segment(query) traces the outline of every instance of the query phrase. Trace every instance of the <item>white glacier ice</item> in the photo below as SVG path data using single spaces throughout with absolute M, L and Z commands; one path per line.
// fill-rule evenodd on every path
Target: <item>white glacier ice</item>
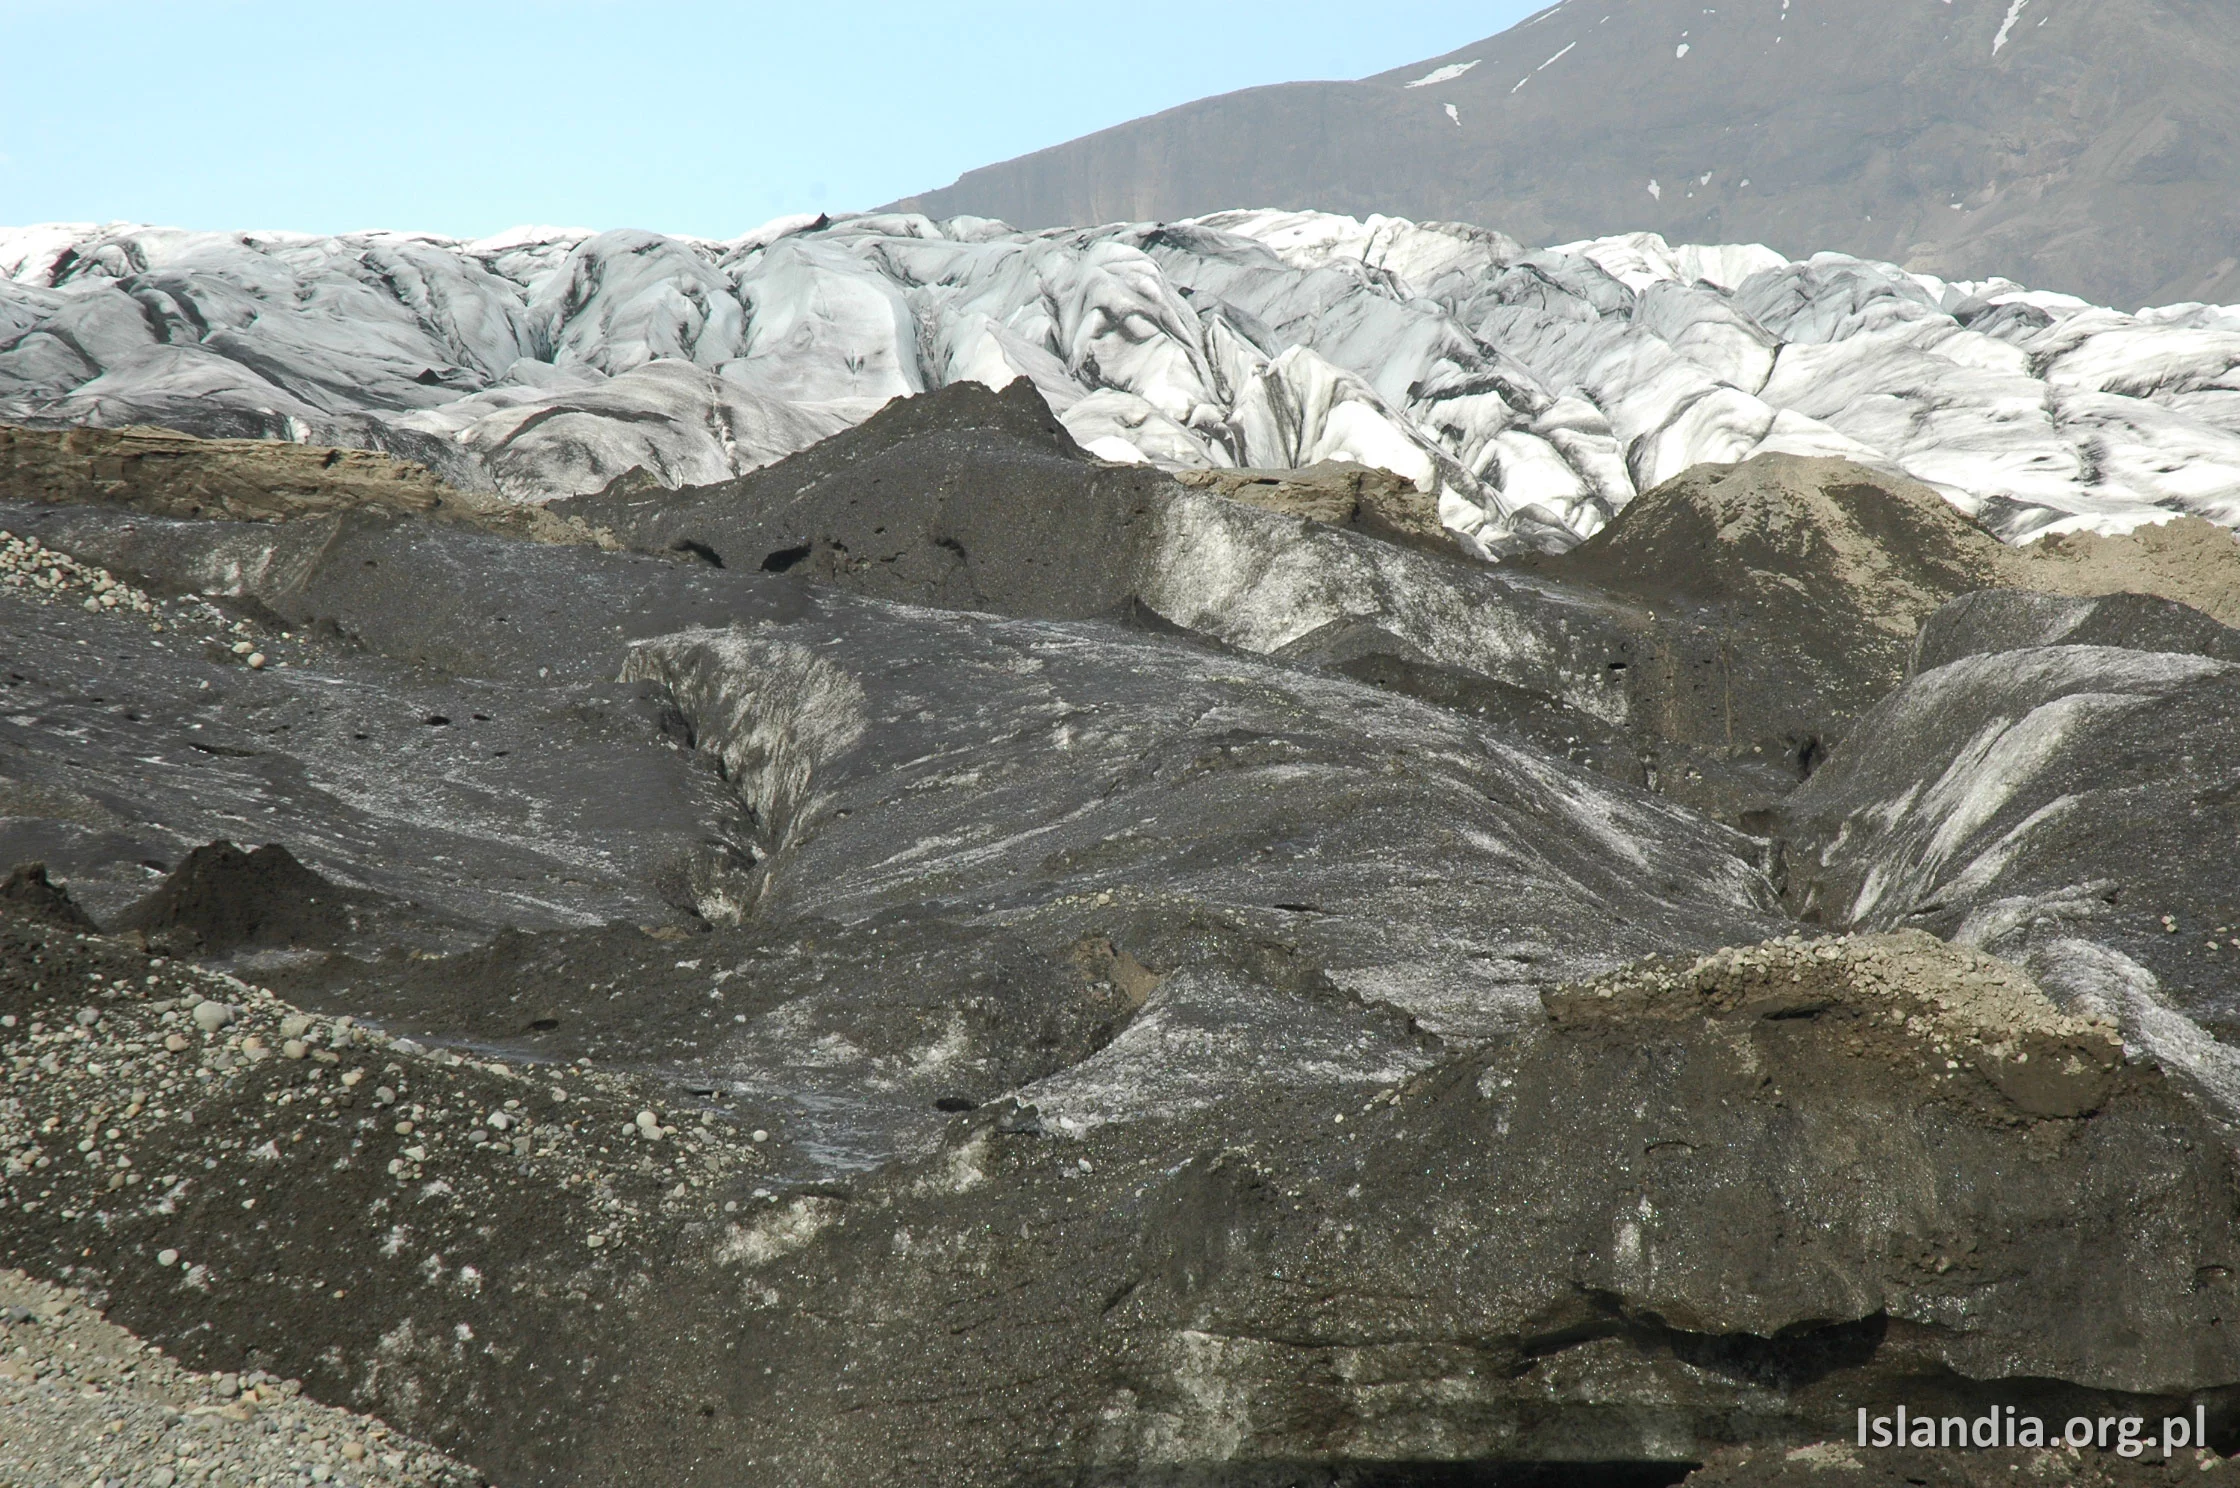
M 730 242 L 540 227 L 469 242 L 381 231 L 332 237 L 69 224 L 0 230 L 0 422 L 127 424 L 391 449 L 463 482 L 532 502 L 595 489 L 634 466 L 671 485 L 716 480 L 762 465 L 859 421 L 888 399 L 968 379 L 996 385 L 1027 377 L 1083 446 L 1105 459 L 1166 465 L 1282 467 L 1346 458 L 1394 470 L 1437 496 L 1448 524 L 1489 551 L 1567 545 L 1605 524 L 1634 494 L 1695 464 L 1775 451 L 1841 455 L 1928 482 L 2012 541 L 2081 527 L 2113 533 L 2185 513 L 2240 527 L 2240 308 L 2182 304 L 2129 315 L 2001 280 L 1956 284 L 1837 254 L 1793 262 L 1761 245 L 1680 245 L 1635 233 L 1533 251 L 1482 227 L 1246 209 L 1181 221 L 1018 232 L 997 221 L 898 214 L 784 217 Z

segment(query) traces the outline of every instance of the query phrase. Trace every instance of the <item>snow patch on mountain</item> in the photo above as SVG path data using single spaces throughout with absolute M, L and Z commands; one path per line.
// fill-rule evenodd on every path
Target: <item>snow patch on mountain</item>
M 1761 245 L 1679 245 L 1637 233 L 1531 251 L 1495 231 L 1454 224 L 1247 209 L 1181 221 L 1023 232 L 980 218 L 794 215 L 727 242 L 539 227 L 468 242 L 415 234 L 223 234 L 128 226 L 48 225 L 0 232 L 0 421 L 172 428 L 386 449 L 426 462 L 452 480 L 534 502 L 596 489 L 634 466 L 671 485 L 716 481 L 769 462 L 861 420 L 886 400 L 959 381 L 1030 381 L 1082 445 L 1104 458 L 1181 467 L 1287 467 L 1343 458 L 1394 470 L 1437 498 L 1448 525 L 1489 551 L 1567 545 L 1595 531 L 1637 494 L 1694 464 L 1775 452 L 1839 455 L 1927 481 L 2011 541 L 2074 528 L 2118 532 L 2185 513 L 2240 527 L 2240 309 L 2182 304 L 2129 315 L 2001 280 L 1956 284 L 1833 253 L 1796 263 Z
M 1995 57 L 2010 40 L 2012 32 L 2031 0 L 2012 0 L 1993 42 L 1992 52 Z
M 1579 44 L 1575 41 L 1568 44 L 1524 77 L 1509 91 L 1513 94 L 1518 91 L 1536 75 L 1563 58 Z
M 1442 66 L 1422 77 L 1403 84 L 1405 88 L 1416 89 L 1446 83 L 1461 77 L 1479 64 L 1479 58 Z

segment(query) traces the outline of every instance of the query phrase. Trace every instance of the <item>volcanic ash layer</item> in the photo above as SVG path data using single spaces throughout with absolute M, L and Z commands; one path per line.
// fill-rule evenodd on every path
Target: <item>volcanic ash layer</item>
M 181 1362 L 356 1413 L 503 1484 L 1325 1483 L 1580 1463 L 1587 1482 L 1767 1481 L 1810 1469 L 1880 1483 L 1912 1460 L 1846 1455 L 1856 1409 L 2207 1417 L 2213 1447 L 2240 1443 L 2235 1024 L 2234 540 L 2210 525 L 2012 550 L 1925 487 L 1850 461 L 1781 455 L 1683 472 L 1566 553 L 1486 564 L 1396 483 L 1353 465 L 1180 479 L 1092 457 L 1033 389 L 960 385 L 904 401 L 770 469 L 681 489 L 633 478 L 559 505 L 532 529 L 344 487 L 297 501 L 301 452 L 226 454 L 224 500 L 193 513 L 164 482 L 89 479 L 0 505 L 0 858 L 21 866 L 0 889 L 0 1256 Z M 289 1470 L 371 1481 L 375 1428 L 310 1416 Z
M 1944 1413 L 2018 1398 L 2049 1413 L 2181 1414 L 2206 1401 L 2223 1427 L 2236 1364 L 2220 1327 L 2240 1253 L 2240 1197 L 2224 1131 L 2152 1066 L 2127 1064 L 2110 1023 L 2061 1014 L 2013 968 L 1917 934 L 1743 947 L 1552 990 L 1543 1020 L 1463 1056 L 1386 1021 L 1376 1051 L 1339 1051 L 1194 1101 L 1206 1041 L 1331 1017 L 1327 990 L 1276 995 L 1203 970 L 1169 974 L 1132 1025 L 1083 1063 L 946 1122 L 926 1155 L 839 1183 L 771 1185 L 761 1143 L 671 1107 L 645 1080 L 467 1061 L 309 1013 L 119 942 L 23 927 L 0 943 L 12 1014 L 7 1218 L 14 1257 L 83 1290 L 117 1319 L 202 1367 L 261 1371 L 439 1442 L 504 1481 L 990 1482 L 1145 1474 L 1196 1463 L 1683 1459 L 1724 1440 L 1787 1441 L 1889 1399 Z

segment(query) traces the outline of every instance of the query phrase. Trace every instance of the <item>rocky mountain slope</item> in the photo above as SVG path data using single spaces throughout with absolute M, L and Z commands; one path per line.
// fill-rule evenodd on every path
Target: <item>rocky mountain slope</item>
M 682 487 L 642 474 L 548 504 L 533 528 L 394 496 L 421 477 L 305 485 L 298 445 L 160 446 L 187 481 L 102 466 L 146 445 L 32 430 L 0 519 L 0 857 L 27 867 L 0 894 L 0 1260 L 64 1285 L 189 1366 L 290 1380 L 509 1485 L 1570 1482 L 1778 1481 L 1785 1464 L 1873 1472 L 1835 1447 L 1859 1406 L 2204 1419 L 2216 1450 L 2240 1446 L 2240 1362 L 2225 1335 L 2240 1241 L 2232 1045 L 2231 693 L 2240 541 L 2206 521 L 2005 546 L 1931 487 L 1842 458 L 1772 453 L 1664 481 L 1565 552 L 1490 564 L 1426 518 L 1426 493 L 1354 465 L 1192 477 L 1096 458 L 1035 383 L 959 379 L 766 467 Z M 2113 1456 L 2086 1468 L 2111 1484 L 2167 1480 Z
M 2156 0 L 1896 0 L 1874 5 L 1752 0 L 1711 7 L 1671 0 L 1606 5 L 1566 0 L 1501 34 L 1360 82 L 1301 82 L 1216 96 L 967 174 L 952 185 L 896 204 L 938 217 L 975 213 L 1028 227 L 1185 217 L 1242 204 L 1477 223 L 1546 244 L 1636 229 L 1678 241 L 1767 242 L 1791 254 L 1831 248 L 1954 279 L 2011 276 L 2118 306 L 2240 298 L 2240 147 L 2227 102 L 2240 87 L 2240 16 L 2228 5 Z
M 2178 514 L 2240 525 L 2240 318 L 2202 303 L 2125 314 L 1999 279 L 1949 282 L 1842 255 L 1793 262 L 1765 247 L 1678 247 L 1638 234 L 1533 251 L 1483 228 L 1275 212 L 1223 212 L 1195 220 L 1023 233 L 980 218 L 786 219 L 724 244 L 646 234 L 526 232 L 473 243 L 382 233 L 329 238 L 82 226 L 0 232 L 0 420 L 55 428 L 139 426 L 390 452 L 463 489 L 532 504 L 599 491 L 635 469 L 661 487 L 710 484 L 750 471 L 864 419 L 887 400 L 971 380 L 996 388 L 1025 376 L 1075 441 L 1102 459 L 1174 469 L 1295 469 L 1335 460 L 1396 472 L 1476 552 L 1557 551 L 1598 530 L 1636 496 L 1695 465 L 1774 453 L 1841 458 L 1924 482 L 2009 541 L 2075 531 L 2119 533 Z M 109 480 L 88 465 L 68 475 L 18 436 L 9 488 L 37 498 L 48 481 Z M 83 461 L 155 459 L 120 447 Z

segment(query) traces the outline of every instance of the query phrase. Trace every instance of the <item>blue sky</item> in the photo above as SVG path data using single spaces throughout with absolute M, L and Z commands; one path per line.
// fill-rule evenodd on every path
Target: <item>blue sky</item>
M 472 236 L 527 222 L 730 236 L 784 211 L 858 209 L 951 181 L 959 172 L 1214 92 L 1298 78 L 1362 76 L 1447 51 L 1504 29 L 1539 7 L 1505 0 L 1374 5 L 1268 0 L 903 4 L 877 0 L 773 5 L 604 0 L 297 0 L 114 0 L 98 5 L 0 3 L 0 223 L 130 220 L 193 227 L 337 231 L 380 226 Z

